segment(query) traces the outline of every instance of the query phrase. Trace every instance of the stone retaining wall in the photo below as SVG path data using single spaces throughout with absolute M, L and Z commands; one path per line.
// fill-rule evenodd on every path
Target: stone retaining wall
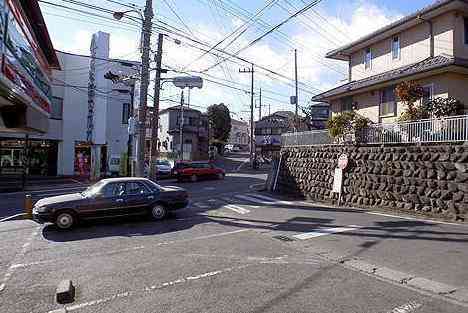
M 276 190 L 282 193 L 296 194 L 309 199 L 332 202 L 337 202 L 338 195 L 331 192 L 333 183 L 333 176 L 339 154 L 348 153 L 349 164 L 344 173 L 342 201 L 346 204 L 364 207 L 382 207 L 390 209 L 425 212 L 427 214 L 454 218 L 462 221 L 468 209 L 468 145 L 409 145 L 407 146 L 379 147 L 373 146 L 314 146 L 295 148 L 283 148 L 282 153 L 282 163 L 280 168 Z

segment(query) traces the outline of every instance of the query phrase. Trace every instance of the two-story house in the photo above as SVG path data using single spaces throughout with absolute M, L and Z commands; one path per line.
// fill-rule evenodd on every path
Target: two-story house
M 249 124 L 243 121 L 239 121 L 234 119 L 231 119 L 232 128 L 231 129 L 230 135 L 228 140 L 228 144 L 230 144 L 234 146 L 238 146 L 239 148 L 247 150 L 249 145 L 249 135 L 250 129 Z
M 313 101 L 323 101 L 329 103 L 333 113 L 354 109 L 360 114 L 369 118 L 374 122 L 390 122 L 395 120 L 406 107 L 395 98 L 395 86 L 402 81 L 414 80 L 424 88 L 424 101 L 436 97 L 453 97 L 461 101 L 468 109 L 468 2 L 460 0 L 441 0 L 353 42 L 327 53 L 326 58 L 345 61 L 349 64 L 349 82 L 313 97 Z
M 208 148 L 209 144 L 208 129 L 208 116 L 199 111 L 188 107 L 184 107 L 183 118 L 182 138 L 183 142 L 183 160 L 197 160 L 208 159 Z M 180 106 L 175 106 L 159 111 L 159 126 L 160 152 L 163 154 L 178 156 L 180 149 L 181 128 L 180 124 L 181 118 L 181 110 Z

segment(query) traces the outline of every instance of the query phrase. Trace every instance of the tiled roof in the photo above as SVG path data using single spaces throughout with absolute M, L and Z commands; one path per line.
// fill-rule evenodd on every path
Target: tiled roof
M 422 61 L 408 65 L 392 70 L 356 81 L 352 81 L 348 83 L 327 91 L 312 98 L 313 101 L 322 101 L 330 97 L 378 84 L 424 72 L 453 65 L 468 67 L 468 59 L 455 58 L 451 56 L 443 54 L 434 57 L 430 57 Z

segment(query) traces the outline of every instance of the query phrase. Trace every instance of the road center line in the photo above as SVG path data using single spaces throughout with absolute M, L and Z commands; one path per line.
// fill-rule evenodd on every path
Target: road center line
M 329 235 L 336 233 L 338 233 L 350 231 L 362 228 L 361 226 L 350 225 L 350 227 L 337 227 L 331 228 L 319 229 L 313 232 L 310 232 L 298 234 L 293 236 L 295 238 L 300 240 L 304 240 L 308 239 L 313 238 Z

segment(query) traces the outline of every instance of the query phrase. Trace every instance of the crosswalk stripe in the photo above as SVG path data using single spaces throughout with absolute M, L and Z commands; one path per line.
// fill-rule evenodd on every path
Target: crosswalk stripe
M 268 201 L 274 202 L 275 203 L 292 204 L 293 204 L 293 202 L 287 201 L 282 200 L 270 197 L 264 195 L 256 194 L 249 194 L 249 196 L 251 196 L 262 199 Z
M 234 211 L 240 214 L 245 214 L 250 212 L 250 210 L 245 209 L 239 206 L 233 205 L 234 204 L 230 204 L 223 206 L 223 207 Z
M 300 240 L 304 240 L 308 239 L 313 238 L 329 235 L 331 234 L 345 232 L 355 230 L 361 228 L 360 226 L 352 225 L 349 226 L 351 227 L 336 227 L 332 228 L 320 229 L 316 230 L 316 231 L 298 234 L 293 236 L 295 238 Z

